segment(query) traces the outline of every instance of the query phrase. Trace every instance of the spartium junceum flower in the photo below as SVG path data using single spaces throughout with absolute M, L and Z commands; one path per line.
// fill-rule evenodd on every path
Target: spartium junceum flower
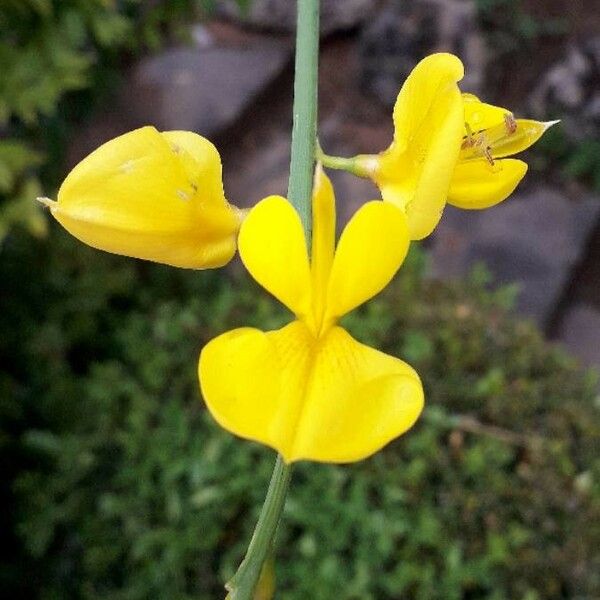
M 411 240 L 421 239 L 429 235 L 437 225 L 447 202 L 460 208 L 479 209 L 490 207 L 508 198 L 528 170 L 524 161 L 506 158 L 531 146 L 555 121 L 547 123 L 515 118 L 509 110 L 484 103 L 471 94 L 461 94 L 458 84 L 464 73 L 462 62 L 452 54 L 440 53 L 428 56 L 415 66 L 400 91 L 393 111 L 394 137 L 390 147 L 378 155 L 361 155 L 348 159 L 323 156 L 324 165 L 349 170 L 360 176 L 371 178 L 379 188 L 383 199 L 401 208 L 407 216 Z
M 277 450 L 287 462 L 305 459 L 328 462 L 349 462 L 367 457 L 411 427 L 423 408 L 423 390 L 417 373 L 405 362 L 357 342 L 337 323 L 339 318 L 375 295 L 387 285 L 404 260 L 409 244 L 408 229 L 405 214 L 393 204 L 374 200 L 362 206 L 343 231 L 336 248 L 335 241 L 335 202 L 331 183 L 318 168 L 314 183 L 312 249 L 310 260 L 300 217 L 284 197 L 272 196 L 264 199 L 251 210 L 240 230 L 239 249 L 242 260 L 253 277 L 296 315 L 296 319 L 282 329 L 266 332 L 251 328 L 242 328 L 225 333 L 208 343 L 201 352 L 199 367 L 201 389 L 210 412 L 224 428 L 242 437 L 258 441 Z
M 467 209 L 484 209 L 495 205 L 504 200 L 512 193 L 526 173 L 528 168 L 527 164 L 522 160 L 507 158 L 526 149 L 538 141 L 546 130 L 559 121 L 541 122 L 533 120 L 515 118 L 507 109 L 481 102 L 475 95 L 463 94 L 464 120 L 464 130 L 461 142 L 458 161 L 453 174 L 448 192 L 448 203 L 457 207 Z
M 71 171 L 59 189 L 57 202 L 41 198 L 64 228 L 81 241 L 93 247 L 113 253 L 144 259 L 179 267 L 199 269 L 222 266 L 232 259 L 236 249 L 236 239 L 243 213 L 226 201 L 222 185 L 220 156 L 211 142 L 199 135 L 185 131 L 158 132 L 154 127 L 147 126 L 122 135 L 102 145 L 83 160 Z

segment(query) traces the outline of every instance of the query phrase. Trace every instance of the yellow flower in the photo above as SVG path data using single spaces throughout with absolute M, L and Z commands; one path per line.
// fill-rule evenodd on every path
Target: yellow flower
M 504 200 L 512 193 L 527 171 L 527 164 L 520 160 L 506 158 L 526 149 L 540 139 L 544 132 L 559 121 L 544 122 L 522 119 L 515 119 L 512 113 L 506 109 L 481 102 L 475 95 L 463 94 L 465 128 L 463 134 L 458 162 L 455 168 L 448 193 L 448 202 L 456 207 L 468 209 L 481 209 L 490 207 Z
M 279 451 L 286 462 L 304 459 L 327 462 L 351 462 L 370 455 L 412 426 L 423 408 L 423 393 L 418 374 L 405 362 L 357 342 L 337 323 L 338 319 L 382 290 L 389 282 L 404 260 L 409 242 L 405 215 L 392 204 L 374 201 L 361 207 L 344 230 L 335 249 L 335 202 L 330 182 L 319 169 L 314 180 L 312 260 L 308 256 L 304 233 L 298 214 L 285 198 L 272 196 L 263 200 L 251 210 L 240 231 L 239 244 L 241 258 L 254 278 L 295 314 L 296 320 L 279 330 L 266 332 L 250 328 L 235 329 L 209 342 L 202 351 L 199 363 L 200 384 L 207 406 L 220 425 L 239 436 L 261 442 Z
M 90 246 L 113 253 L 150 260 L 179 267 L 200 269 L 223 266 L 233 257 L 236 247 L 236 239 L 243 213 L 225 200 L 222 183 L 220 156 L 212 143 L 195 133 L 182 131 L 159 132 L 153 127 L 147 126 L 122 135 L 104 144 L 78 164 L 69 174 L 60 188 L 57 203 L 42 197 L 38 199 L 50 208 L 52 214 L 72 235 Z
M 545 123 L 529 120 L 515 119 L 510 111 L 481 102 L 473 95 L 460 93 L 457 83 L 463 76 L 463 65 L 455 55 L 442 53 L 431 55 L 421 61 L 410 74 L 399 93 L 394 109 L 394 140 L 388 149 L 378 155 L 361 155 L 351 159 L 325 160 L 325 165 L 352 170 L 358 175 L 371 178 L 380 189 L 383 199 L 399 206 L 407 215 L 411 239 L 421 239 L 429 235 L 440 220 L 446 202 L 461 208 L 477 209 L 491 206 L 507 198 L 525 174 L 528 166 L 522 161 L 504 158 L 523 150 L 535 143 L 553 122 Z
M 450 54 L 440 53 L 431 55 L 421 61 L 412 71 L 401 89 L 394 108 L 393 116 L 395 133 L 391 146 L 378 156 L 364 155 L 357 157 L 355 162 L 358 174 L 371 177 L 381 190 L 382 198 L 395 204 L 406 213 L 411 239 L 422 239 L 431 233 L 441 217 L 453 172 L 458 158 L 464 128 L 463 105 L 457 82 L 464 76 L 464 69 L 460 59 Z

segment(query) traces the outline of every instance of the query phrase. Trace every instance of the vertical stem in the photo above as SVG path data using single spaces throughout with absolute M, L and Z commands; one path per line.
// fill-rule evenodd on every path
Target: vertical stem
M 311 204 L 316 138 L 319 30 L 319 0 L 297 0 L 297 20 L 292 137 L 290 174 L 288 190 L 288 198 L 299 214 L 305 230 L 309 249 L 311 234 Z M 233 578 L 226 585 L 229 600 L 252 600 L 264 564 L 272 548 L 274 538 L 284 505 L 291 475 L 291 468 L 278 456 L 263 507 L 245 557 Z
M 319 16 L 319 0 L 297 0 L 297 22 L 294 91 L 293 122 L 290 174 L 288 190 L 288 198 L 298 212 L 305 230 L 308 244 L 310 248 L 311 218 L 311 199 L 316 139 L 318 82 Z
M 233 600 L 252 600 L 264 563 L 271 549 L 275 532 L 283 509 L 291 475 L 291 467 L 285 464 L 282 458 L 278 455 L 262 510 L 245 557 L 233 578 L 226 584 L 226 588 L 231 593 L 227 596 Z

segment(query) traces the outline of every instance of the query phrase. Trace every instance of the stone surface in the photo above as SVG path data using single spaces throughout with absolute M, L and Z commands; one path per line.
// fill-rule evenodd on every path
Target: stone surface
M 588 242 L 588 238 L 600 214 L 600 198 L 586 197 L 575 200 L 568 198 L 554 189 L 542 186 L 525 193 L 517 193 L 500 205 L 485 211 L 462 211 L 448 206 L 435 234 L 432 250 L 434 276 L 449 278 L 462 276 L 468 273 L 477 262 L 484 262 L 499 284 L 517 282 L 520 286 L 518 309 L 542 325 L 546 324 L 562 296 L 565 286 L 570 282 L 572 270 L 579 262 Z
M 175 48 L 140 62 L 133 72 L 128 93 L 135 105 L 131 111 L 142 121 L 151 122 L 161 129 L 171 129 L 175 128 L 193 130 L 210 137 L 230 125 L 267 85 L 279 74 L 291 55 L 288 47 L 276 41 L 261 40 L 250 42 L 242 46 L 207 45 L 197 48 Z
M 586 304 L 579 304 L 570 308 L 563 320 L 559 336 L 560 340 L 572 354 L 581 360 L 583 364 L 600 368 L 600 311 Z
M 532 94 L 529 103 L 534 114 L 540 118 L 561 118 L 563 130 L 573 139 L 578 140 L 587 137 L 600 137 L 600 34 L 577 41 L 568 47 L 563 57 L 550 68 Z
M 458 55 L 465 64 L 465 78 L 461 83 L 461 90 L 479 94 L 484 83 L 486 56 L 484 40 L 478 29 L 475 3 L 471 0 L 406 0 L 402 2 L 392 2 L 383 8 L 375 20 L 363 31 L 361 43 L 363 56 L 362 77 L 365 88 L 374 94 L 385 104 L 390 106 L 394 103 L 401 85 L 417 62 L 430 53 L 442 51 L 447 51 Z
M 144 57 L 132 67 L 118 97 L 83 130 L 73 144 L 70 152 L 71 162 L 75 162 L 102 142 L 124 132 L 150 123 L 161 130 L 181 129 L 195 131 L 211 138 L 230 127 L 257 98 L 282 72 L 292 59 L 292 47 L 288 39 L 247 33 L 232 27 L 216 23 L 209 27 L 199 25 L 194 27 L 192 33 L 193 45 L 169 48 L 153 56 Z
M 245 10 L 240 8 L 239 3 L 234 0 L 221 0 L 218 4 L 221 13 L 240 22 L 249 24 L 255 27 L 271 30 L 291 32 L 295 30 L 296 16 L 296 3 L 291 0 L 252 0 L 249 8 Z M 378 4 L 377 0 L 321 0 L 320 29 L 323 34 L 352 29 L 363 22 L 372 15 Z

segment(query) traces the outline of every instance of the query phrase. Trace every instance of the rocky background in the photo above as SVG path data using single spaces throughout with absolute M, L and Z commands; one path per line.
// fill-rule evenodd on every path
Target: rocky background
M 319 128 L 322 144 L 329 153 L 347 155 L 386 148 L 392 136 L 391 110 L 400 85 L 413 66 L 427 53 L 447 50 L 459 55 L 467 67 L 462 89 L 512 109 L 518 116 L 534 116 L 541 119 L 561 119 L 560 132 L 545 142 L 545 150 L 529 153 L 530 174 L 510 200 L 486 212 L 474 213 L 448 209 L 431 243 L 431 277 L 458 277 L 483 261 L 498 283 L 517 283 L 519 311 L 538 322 L 554 338 L 563 342 L 587 364 L 600 366 L 600 225 L 600 197 L 591 184 L 568 177 L 553 156 L 552 145 L 583 144 L 600 137 L 600 33 L 600 8 L 581 2 L 530 2 L 525 9 L 510 0 L 487 2 L 471 0 L 323 1 Z M 268 193 L 285 193 L 289 163 L 294 5 L 286 0 L 255 0 L 245 12 L 235 2 L 220 2 L 215 20 L 193 26 L 191 44 L 166 50 L 133 65 L 118 97 L 74 141 L 69 155 L 72 164 L 105 139 L 149 122 L 161 129 L 192 129 L 215 140 L 224 158 L 226 193 L 234 203 L 252 204 Z M 334 172 L 339 197 L 349 215 L 359 203 L 378 195 L 370 183 Z

